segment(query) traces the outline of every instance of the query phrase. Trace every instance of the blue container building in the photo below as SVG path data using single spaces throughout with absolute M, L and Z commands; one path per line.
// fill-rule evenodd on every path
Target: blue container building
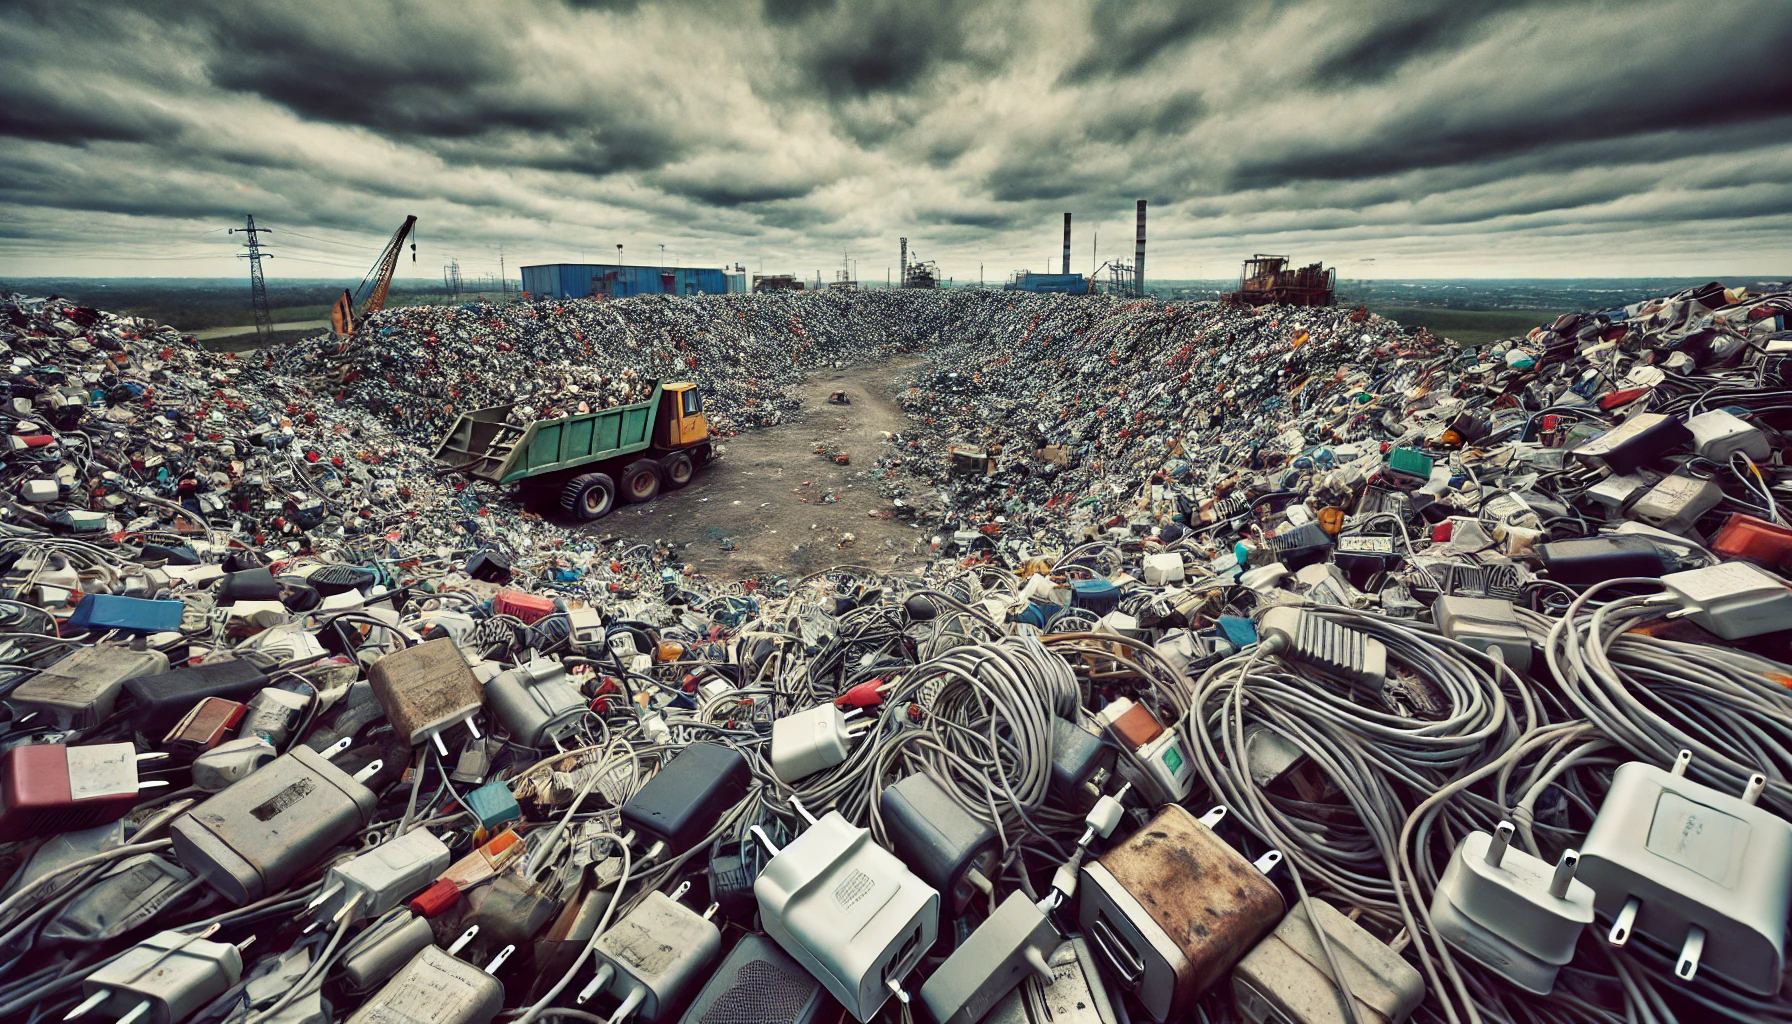
M 1066 274 L 1034 273 L 1026 270 L 1018 273 L 1004 286 L 1004 290 L 1034 292 L 1080 294 L 1088 294 L 1088 279 L 1078 274 Z
M 648 294 L 661 294 L 685 296 L 726 294 L 730 291 L 726 273 L 718 268 L 667 268 L 627 265 L 554 264 L 521 267 L 523 290 L 535 298 L 575 299 L 596 296 L 619 298 Z

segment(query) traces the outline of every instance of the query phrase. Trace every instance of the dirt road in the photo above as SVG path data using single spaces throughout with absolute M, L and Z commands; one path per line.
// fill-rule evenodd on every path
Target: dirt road
M 883 433 L 901 430 L 906 420 L 892 398 L 919 359 L 816 372 L 801 391 L 802 409 L 781 425 L 754 430 L 723 442 L 722 460 L 704 469 L 688 487 L 640 505 L 624 506 L 588 528 L 597 534 L 681 545 L 680 557 L 708 576 L 739 577 L 761 573 L 796 575 L 847 562 L 882 568 L 923 561 L 915 546 L 932 535 L 897 518 L 878 518 L 892 510 L 892 502 L 878 495 L 876 461 L 884 443 Z M 844 391 L 852 404 L 831 406 L 826 400 L 833 391 Z M 834 455 L 844 452 L 850 464 L 837 464 Z M 845 533 L 855 535 L 851 545 L 840 545 Z

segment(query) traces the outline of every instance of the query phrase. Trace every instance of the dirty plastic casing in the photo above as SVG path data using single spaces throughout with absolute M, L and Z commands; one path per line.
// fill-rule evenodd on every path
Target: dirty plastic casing
M 1424 977 L 1393 950 L 1327 903 L 1313 898 L 1304 906 L 1296 903 L 1273 933 L 1257 944 L 1233 969 L 1232 980 L 1235 999 L 1241 1013 L 1252 1024 L 1351 1024 L 1343 993 L 1333 978 L 1313 922 L 1316 918 L 1336 958 L 1355 1003 L 1358 1024 L 1403 1024 L 1425 999 Z
M 609 992 L 625 1002 L 634 998 L 639 991 L 635 1017 L 648 1023 L 662 1019 L 681 995 L 701 978 L 720 950 L 721 936 L 717 925 L 659 891 L 650 892 L 643 902 L 600 937 L 593 951 L 598 959 L 613 966 L 616 976 L 606 985 Z
M 87 977 L 81 985 L 85 996 L 108 992 L 108 998 L 95 1009 L 115 1019 L 123 1016 L 145 999 L 151 1004 L 148 1012 L 138 1020 L 143 1024 L 178 1024 L 224 993 L 240 980 L 243 964 L 238 947 L 173 931 L 164 931 L 148 937 Z
M 431 944 L 421 949 L 389 982 L 351 1014 L 345 1024 L 490 1024 L 502 1007 L 503 986 L 495 977 Z
M 1178 803 L 1165 806 L 1149 824 L 1081 870 L 1079 924 L 1122 986 L 1133 993 L 1153 1019 L 1161 1024 L 1187 1009 L 1200 994 L 1222 979 L 1237 961 L 1281 920 L 1286 907 L 1278 889 L 1261 871 Z
M 279 890 L 368 823 L 378 799 L 373 792 L 303 744 L 213 796 L 175 820 L 170 830 L 176 858 L 236 905 L 248 904 Z

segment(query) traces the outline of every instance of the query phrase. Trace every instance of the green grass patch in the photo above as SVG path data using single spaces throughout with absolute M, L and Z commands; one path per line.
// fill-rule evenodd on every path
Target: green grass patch
M 1476 311 L 1421 307 L 1399 307 L 1370 305 L 1370 311 L 1407 325 L 1424 326 L 1433 333 L 1463 345 L 1478 346 L 1513 337 L 1522 337 L 1533 328 L 1556 318 L 1563 310 L 1514 310 Z

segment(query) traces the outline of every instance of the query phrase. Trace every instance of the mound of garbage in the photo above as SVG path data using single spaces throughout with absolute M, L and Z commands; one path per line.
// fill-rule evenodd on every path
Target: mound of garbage
M 1494 345 L 1466 347 L 1362 313 L 985 293 L 807 295 L 389 310 L 349 347 L 319 337 L 268 359 L 211 355 L 169 328 L 56 300 L 0 298 L 7 366 L 0 532 L 0 1019 L 179 1024 L 828 1021 L 1682 1021 L 1792 1019 L 1783 973 L 1792 890 L 1792 526 L 1786 519 L 1792 291 L 1712 287 L 1568 316 Z M 942 492 L 936 557 L 898 574 L 848 564 L 798 579 L 704 580 L 667 553 L 546 522 L 432 462 L 427 444 L 457 409 L 512 403 L 544 413 L 627 401 L 644 381 L 685 375 L 711 389 L 720 430 L 777 421 L 805 371 L 900 352 L 925 355 L 879 473 L 893 499 L 920 480 Z

